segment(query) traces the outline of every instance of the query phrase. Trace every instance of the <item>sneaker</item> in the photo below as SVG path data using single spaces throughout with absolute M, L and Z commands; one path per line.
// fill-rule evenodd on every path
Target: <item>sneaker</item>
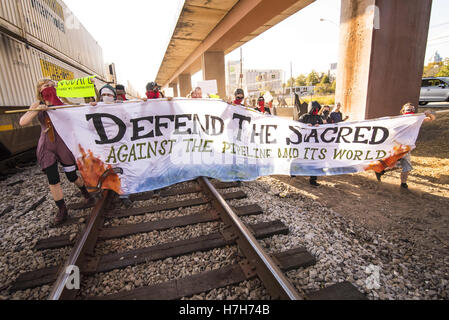
M 408 187 L 407 183 L 401 183 L 401 188 L 408 189 Z
M 310 180 L 310 184 L 313 186 L 320 186 L 320 184 L 316 182 L 318 181 L 314 180 Z
M 385 171 L 383 171 L 379 173 L 377 172 L 375 172 L 377 180 L 380 181 L 381 181 L 382 174 L 383 176 L 385 173 Z
M 61 224 L 67 220 L 68 216 L 68 211 L 66 206 L 65 205 L 61 207 L 57 213 L 55 218 L 53 224 L 54 225 L 56 226 Z

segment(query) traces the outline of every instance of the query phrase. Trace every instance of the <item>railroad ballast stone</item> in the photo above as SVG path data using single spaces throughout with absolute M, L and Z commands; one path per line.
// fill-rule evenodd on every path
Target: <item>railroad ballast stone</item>
M 301 294 L 307 294 L 339 282 L 348 281 L 352 283 L 370 299 L 448 299 L 448 258 L 442 254 L 430 251 L 388 234 L 377 234 L 357 225 L 290 186 L 272 177 L 265 177 L 253 182 L 244 182 L 241 187 L 228 189 L 227 192 L 243 190 L 249 197 L 245 199 L 228 201 L 229 205 L 239 206 L 255 203 L 262 207 L 265 214 L 241 218 L 247 223 L 254 223 L 280 219 L 290 228 L 289 235 L 277 235 L 260 241 L 267 251 L 274 252 L 302 246 L 315 256 L 317 264 L 308 268 L 288 271 L 286 275 Z M 64 234 L 78 234 L 83 224 L 76 224 L 54 229 L 49 227 L 56 210 L 48 188 L 46 178 L 38 167 L 34 165 L 0 183 L 2 189 L 0 213 L 10 206 L 14 207 L 1 217 L 0 236 L 0 293 L 1 299 L 46 299 L 51 289 L 49 285 L 16 292 L 12 294 L 8 292 L 8 287 L 21 273 L 62 263 L 72 248 L 38 251 L 33 250 L 37 240 Z M 204 271 L 217 269 L 238 261 L 238 249 L 234 246 L 179 257 L 150 262 L 84 278 L 82 283 L 87 289 L 85 295 L 106 295 L 191 275 Z M 121 252 L 155 243 L 168 242 L 179 238 L 190 237 L 215 231 L 220 227 L 220 223 L 208 223 L 200 225 L 178 228 L 172 232 L 154 232 L 128 237 L 123 241 L 109 240 L 98 245 L 95 253 Z M 184 299 L 271 299 L 259 279 L 251 279 L 237 285 L 213 290 Z M 201 209 L 207 209 L 208 205 L 172 210 L 128 218 L 107 220 L 109 226 L 150 221 L 194 213 Z M 77 188 L 62 176 L 61 180 L 67 203 L 75 203 L 80 201 Z M 142 207 L 150 204 L 189 199 L 200 194 L 192 194 L 150 200 L 133 203 L 133 207 Z M 47 199 L 34 210 L 21 217 L 16 217 L 43 196 Z M 72 216 L 81 217 L 89 214 L 91 209 L 71 211 Z M 24 180 L 20 187 L 20 194 L 15 194 L 16 187 L 6 185 L 19 180 Z M 191 187 L 194 181 L 182 185 Z M 373 281 L 378 271 L 379 281 Z

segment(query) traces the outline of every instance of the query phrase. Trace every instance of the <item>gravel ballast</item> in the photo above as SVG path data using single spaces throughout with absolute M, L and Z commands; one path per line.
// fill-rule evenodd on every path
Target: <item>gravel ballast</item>
M 449 259 L 447 254 L 421 247 L 416 243 L 398 240 L 393 234 L 371 231 L 321 204 L 316 198 L 273 177 L 264 177 L 252 182 L 243 182 L 241 187 L 228 189 L 224 192 L 243 190 L 248 195 L 247 199 L 227 201 L 234 206 L 257 203 L 264 210 L 262 215 L 243 217 L 242 221 L 254 223 L 279 219 L 290 228 L 289 234 L 276 236 L 260 241 L 268 252 L 272 253 L 300 246 L 305 247 L 317 260 L 316 265 L 287 272 L 287 276 L 301 294 L 307 294 L 342 281 L 350 281 L 370 299 L 448 299 Z M 69 255 L 71 247 L 53 250 L 34 251 L 33 247 L 39 239 L 66 234 L 76 235 L 82 225 L 72 225 L 60 228 L 50 228 L 49 224 L 53 220 L 56 208 L 49 191 L 46 178 L 37 167 L 31 167 L 0 183 L 2 189 L 0 213 L 10 206 L 14 207 L 0 217 L 0 299 L 46 299 L 52 286 L 45 286 L 38 288 L 10 293 L 8 287 L 21 273 L 61 263 Z M 198 252 L 184 256 L 146 263 L 84 278 L 82 285 L 86 290 L 82 296 L 104 295 L 162 282 L 220 268 L 239 261 L 236 246 L 231 246 L 204 252 Z M 107 240 L 98 244 L 96 254 L 119 252 L 216 232 L 222 226 L 218 221 L 164 231 L 145 233 L 127 237 L 120 240 Z M 252 279 L 238 285 L 216 289 L 186 299 L 270 299 L 259 279 Z M 145 222 L 191 214 L 210 207 L 205 205 L 107 221 L 109 226 Z M 79 190 L 61 175 L 66 203 L 79 202 Z M 198 197 L 199 193 L 137 202 L 132 206 L 137 207 Z M 44 195 L 47 199 L 35 209 L 23 215 L 18 216 Z M 90 210 L 71 211 L 73 216 L 89 215 Z M 6 185 L 22 179 L 23 183 L 11 186 Z

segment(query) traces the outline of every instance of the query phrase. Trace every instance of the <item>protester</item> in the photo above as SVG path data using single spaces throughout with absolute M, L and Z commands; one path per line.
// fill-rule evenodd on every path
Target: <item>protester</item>
M 265 100 L 263 96 L 260 96 L 258 99 L 257 104 L 259 105 L 256 108 L 256 110 L 260 112 L 265 113 Z
M 113 87 L 109 85 L 104 85 L 100 90 L 100 101 L 107 103 L 113 103 L 120 102 L 123 100 L 117 100 L 118 96 L 118 95 Z M 119 197 L 125 207 L 128 208 L 132 206 L 132 202 L 129 198 L 129 195 L 120 195 Z
M 343 120 L 343 116 L 340 110 L 341 108 L 341 103 L 339 102 L 338 101 L 336 105 L 334 108 L 329 117 L 330 119 L 330 123 L 337 123 L 348 120 L 350 116 L 346 116 Z
M 244 99 L 244 93 L 243 89 L 239 88 L 237 89 L 236 90 L 234 94 L 235 98 L 235 99 L 232 103 L 235 105 L 242 105 L 242 103 Z
M 123 85 L 119 84 L 117 84 L 115 88 L 117 99 L 117 100 L 126 101 L 127 101 L 125 87 Z
M 107 84 L 102 87 L 99 92 L 100 98 L 100 102 L 111 103 L 115 103 L 117 99 L 117 95 L 115 89 L 111 86 Z
M 326 105 L 322 107 L 319 112 L 319 115 L 322 117 L 323 121 L 324 124 L 331 123 L 330 114 L 330 107 L 327 105 Z
M 192 92 L 191 94 L 191 98 L 202 98 L 202 89 L 200 87 L 196 87 Z
M 67 179 L 78 187 L 85 199 L 85 204 L 92 204 L 94 199 L 87 190 L 81 177 L 76 174 L 77 167 L 75 158 L 57 132 L 47 112 L 49 106 L 60 106 L 64 104 L 56 95 L 55 83 L 50 79 L 42 79 L 37 82 L 36 89 L 36 101 L 29 107 L 34 111 L 29 111 L 22 116 L 19 122 L 20 126 L 25 126 L 31 123 L 33 119 L 37 116 L 41 126 L 41 132 L 37 148 L 37 159 L 38 163 L 47 176 L 51 193 L 54 200 L 58 208 L 58 211 L 54 220 L 54 224 L 58 225 L 64 222 L 68 216 L 68 210 L 65 203 L 62 189 L 60 183 L 60 176 L 58 170 L 58 162 L 62 165 Z M 90 105 L 96 105 L 94 102 Z
M 401 177 L 401 188 L 408 189 L 407 179 L 409 174 L 413 169 L 411 162 L 411 156 L 410 151 L 402 158 L 397 162 L 396 166 L 402 168 Z M 411 103 L 407 103 L 401 108 L 400 113 L 402 115 L 412 115 L 416 113 L 416 107 Z M 432 114 L 430 110 L 426 110 L 424 113 L 426 116 L 422 122 L 428 122 L 433 121 L 437 118 Z M 379 173 L 375 172 L 377 180 L 381 182 L 381 176 L 385 174 L 386 170 Z M 393 170 L 394 168 L 388 169 Z
M 156 82 L 151 82 L 147 84 L 146 89 L 146 95 L 148 99 L 154 99 L 163 98 L 163 96 L 161 92 L 160 93 L 160 88 Z
M 319 114 L 320 109 L 320 105 L 316 102 L 314 101 L 309 103 L 308 113 L 304 114 L 300 117 L 298 121 L 304 123 L 309 125 L 307 126 L 314 126 L 316 127 L 322 124 L 323 124 L 323 120 L 321 116 Z M 317 177 L 315 176 L 311 176 L 309 180 L 310 184 L 313 186 L 317 186 L 321 185 L 317 182 Z

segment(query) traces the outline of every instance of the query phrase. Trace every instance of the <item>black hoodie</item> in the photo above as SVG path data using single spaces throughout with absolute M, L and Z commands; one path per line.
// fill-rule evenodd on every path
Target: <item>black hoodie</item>
M 313 111 L 316 110 L 316 113 L 318 113 L 321 107 L 318 102 L 314 101 L 309 103 L 308 109 L 308 113 L 304 114 L 300 117 L 298 121 L 303 123 L 315 125 L 318 124 L 323 124 L 323 120 L 321 116 L 317 114 L 313 115 Z

